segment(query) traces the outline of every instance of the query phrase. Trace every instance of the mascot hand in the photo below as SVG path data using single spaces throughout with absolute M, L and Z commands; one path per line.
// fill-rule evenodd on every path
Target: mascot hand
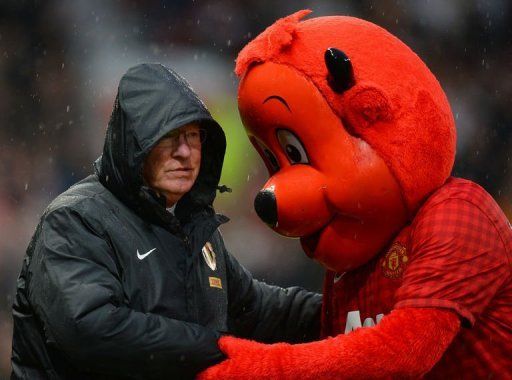
M 286 356 L 292 346 L 286 343 L 270 344 L 264 344 L 248 340 L 226 336 L 219 339 L 219 347 L 228 358 L 217 365 L 213 366 L 201 373 L 198 379 L 202 380 L 219 379 L 223 378 L 228 379 L 260 379 L 264 376 L 275 378 L 280 371 L 280 360 L 284 359 L 281 355 Z
M 460 329 L 460 322 L 456 314 L 450 311 L 438 309 L 400 309 L 383 318 L 376 327 L 361 328 L 347 335 L 341 335 L 315 342 L 294 345 L 282 343 L 268 345 L 231 337 L 224 337 L 219 340 L 219 346 L 227 357 L 225 361 L 202 372 L 199 377 L 203 380 L 224 378 L 229 379 L 287 379 L 372 378 L 395 377 L 421 377 L 434 366 Z

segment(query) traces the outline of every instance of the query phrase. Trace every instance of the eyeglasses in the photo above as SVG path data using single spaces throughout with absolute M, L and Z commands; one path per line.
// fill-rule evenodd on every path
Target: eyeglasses
M 184 136 L 185 141 L 189 147 L 196 148 L 200 147 L 204 143 L 206 139 L 206 130 L 202 128 L 193 128 L 195 129 L 183 130 L 175 130 L 170 132 L 164 136 L 161 140 L 158 145 L 159 147 L 166 148 L 175 149 L 179 147 L 181 139 L 181 136 Z

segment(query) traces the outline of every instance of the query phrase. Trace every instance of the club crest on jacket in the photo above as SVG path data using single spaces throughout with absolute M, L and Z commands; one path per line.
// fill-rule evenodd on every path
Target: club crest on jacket
M 211 270 L 214 271 L 216 270 L 216 255 L 210 242 L 206 242 L 206 243 L 202 249 L 202 253 L 206 263 Z

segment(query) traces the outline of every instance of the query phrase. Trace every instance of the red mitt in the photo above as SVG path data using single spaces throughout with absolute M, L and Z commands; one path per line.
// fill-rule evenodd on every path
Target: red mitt
M 269 345 L 232 337 L 222 337 L 218 344 L 227 357 L 225 361 L 202 372 L 199 376 L 200 380 L 216 379 L 277 379 L 380 378 L 401 376 L 406 377 L 420 377 L 430 370 L 440 358 L 460 328 L 460 321 L 453 312 L 439 309 L 408 309 L 395 310 L 375 327 L 361 328 L 349 334 L 310 343 L 294 345 L 283 343 Z

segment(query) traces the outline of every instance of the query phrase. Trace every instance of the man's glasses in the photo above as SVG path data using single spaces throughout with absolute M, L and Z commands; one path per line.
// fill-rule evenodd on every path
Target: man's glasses
M 158 146 L 166 148 L 176 149 L 180 144 L 182 140 L 181 137 L 182 136 L 189 147 L 195 148 L 199 148 L 205 142 L 206 138 L 206 130 L 202 128 L 195 128 L 197 129 L 182 130 L 178 130 L 172 131 L 165 135 L 159 143 Z

